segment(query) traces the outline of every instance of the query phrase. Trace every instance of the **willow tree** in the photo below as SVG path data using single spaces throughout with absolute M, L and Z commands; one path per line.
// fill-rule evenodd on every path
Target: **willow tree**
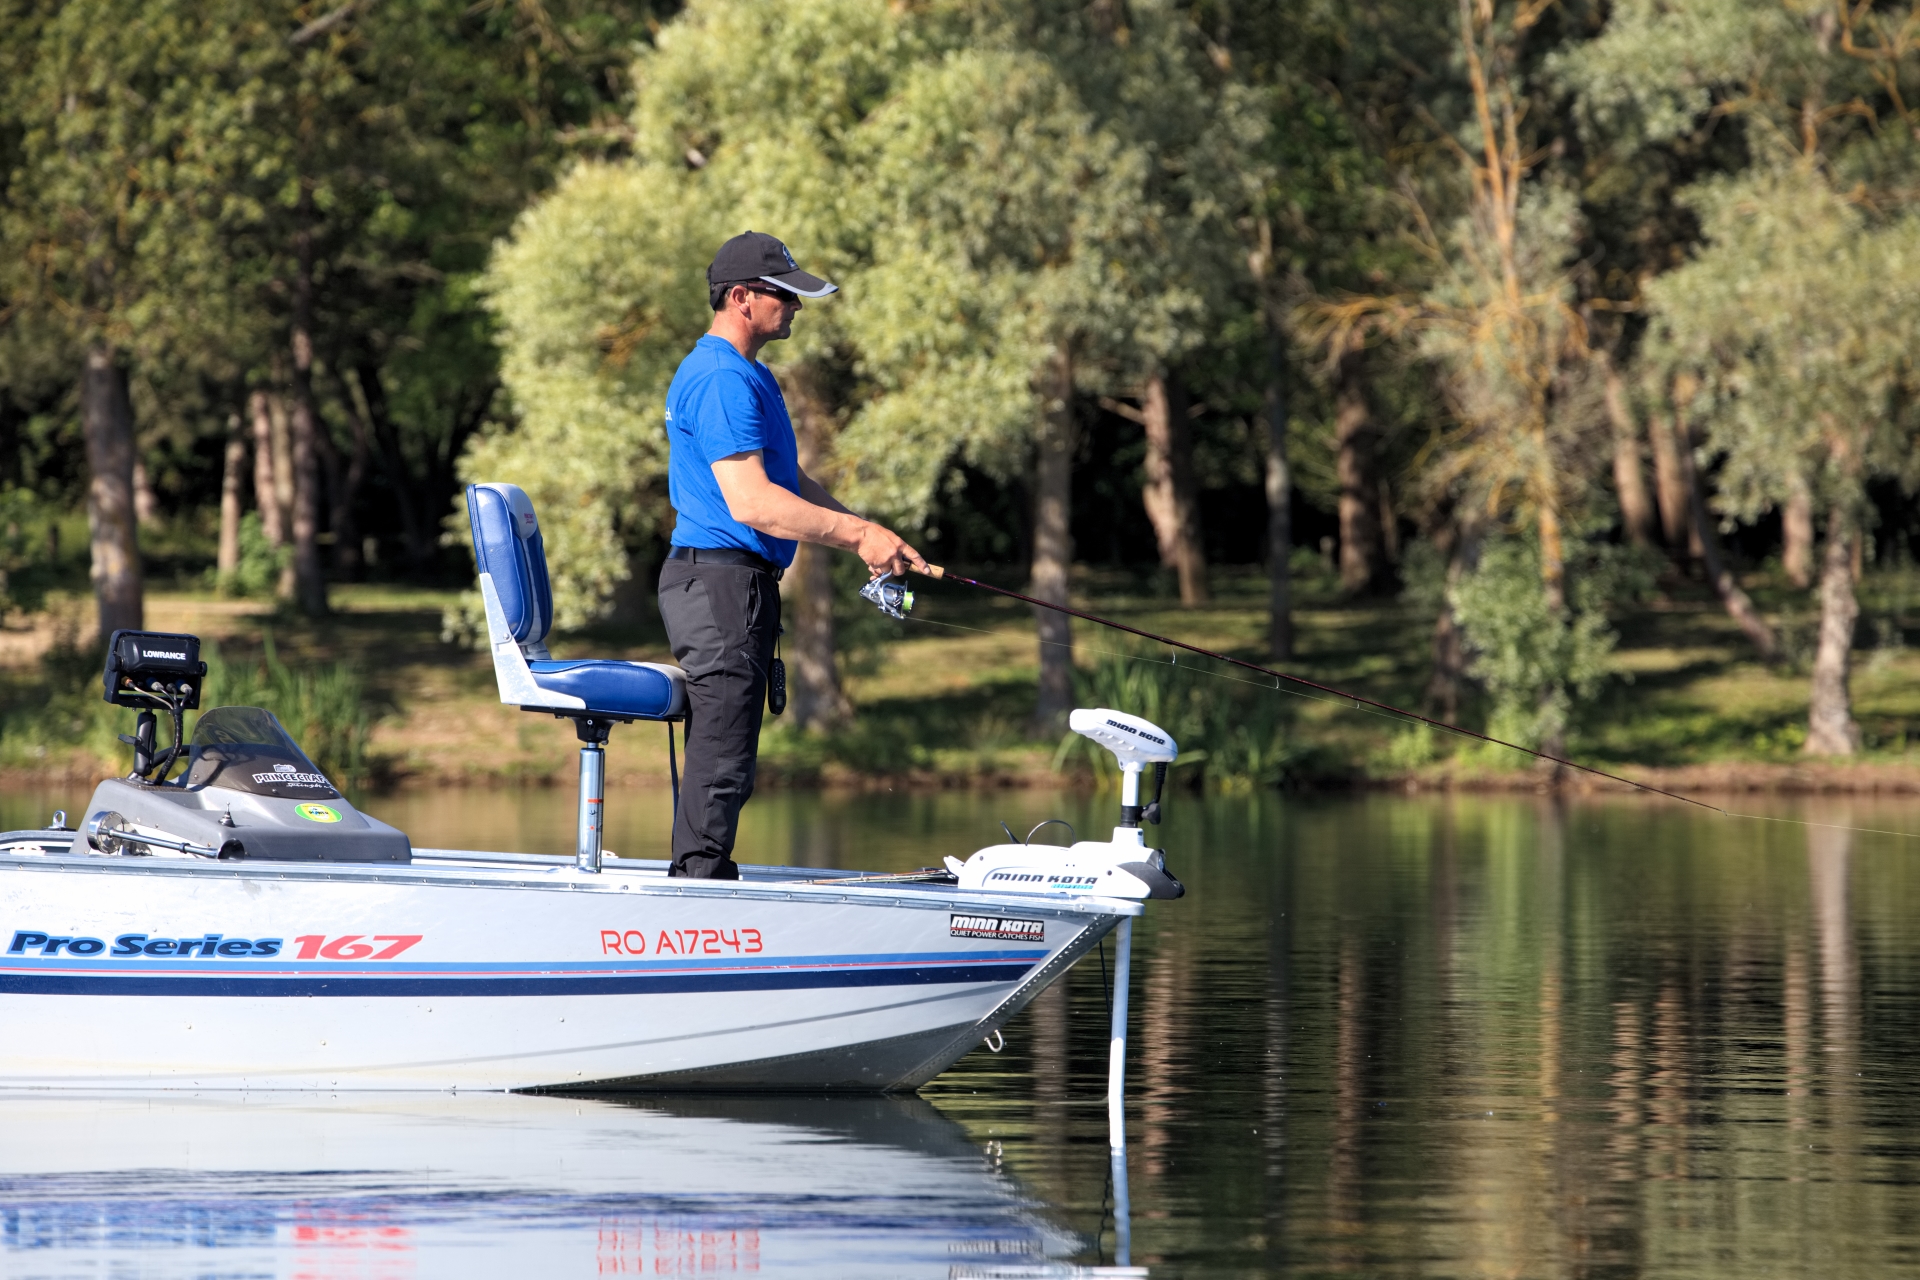
M 1116 394 L 1102 398 L 1103 407 L 1141 425 L 1143 437 L 1142 504 L 1163 566 L 1174 572 L 1182 604 L 1202 604 L 1210 594 L 1196 460 L 1196 390 L 1205 395 L 1205 369 L 1226 362 L 1222 333 L 1243 331 L 1256 302 L 1243 236 L 1255 231 L 1242 220 L 1277 184 L 1270 140 L 1279 127 L 1280 104 L 1271 93 L 1250 85 L 1184 6 L 1157 0 L 1120 7 L 1047 0 L 1002 8 L 999 25 L 982 25 L 983 43 L 1041 54 L 1068 84 L 1099 126 L 1144 158 L 1139 189 L 1150 222 L 1122 232 L 1138 245 L 1117 282 L 1128 305 L 1107 343 L 1084 358 L 1100 361 Z
M 673 370 L 710 320 L 700 270 L 717 234 L 711 212 L 677 173 L 642 166 L 587 164 L 573 172 L 552 196 L 530 208 L 495 254 L 488 280 L 502 351 L 502 378 L 511 396 L 512 429 L 493 429 L 474 441 L 459 465 L 465 480 L 510 479 L 526 488 L 541 514 L 553 578 L 556 624 L 579 628 L 604 612 L 615 586 L 629 574 L 625 537 L 659 528 L 667 516 L 661 484 L 665 473 L 664 398 Z
M 1029 589 L 1038 599 L 1067 604 L 1072 547 L 1069 527 L 1076 391 L 1105 389 L 1102 356 L 1129 339 L 1135 319 L 1128 314 L 1128 265 L 1149 249 L 1154 207 L 1144 193 L 1146 157 L 1103 128 L 1051 59 L 1029 49 L 967 48 L 916 65 L 863 131 L 873 232 L 873 264 L 854 278 L 845 321 L 874 387 L 841 441 L 862 494 L 910 520 L 924 514 L 948 465 L 959 458 L 1006 477 L 1032 457 L 1033 551 Z M 1065 614 L 1036 608 L 1040 673 L 1035 720 L 1043 729 L 1058 726 L 1072 704 L 1072 632 Z
M 1908 284 L 1920 264 L 1920 216 L 1874 220 L 1811 164 L 1788 162 L 1711 185 L 1694 195 L 1708 245 L 1692 262 L 1650 285 L 1660 343 L 1649 355 L 1697 370 L 1705 385 L 1690 407 L 1708 426 L 1706 448 L 1725 457 L 1720 479 L 1720 508 L 1732 518 L 1750 520 L 1793 499 L 1796 484 L 1825 531 L 1818 586 L 1820 625 L 1811 683 L 1806 750 L 1816 754 L 1853 755 L 1862 743 L 1850 706 L 1848 666 L 1856 621 L 1855 558 L 1870 509 L 1866 485 L 1877 479 L 1920 480 L 1912 396 L 1920 387 L 1913 354 L 1920 346 L 1920 309 Z
M 1877 479 L 1915 480 L 1912 359 L 1920 313 L 1906 285 L 1920 251 L 1920 223 L 1908 212 L 1920 183 L 1913 139 L 1920 138 L 1920 36 L 1914 15 L 1871 7 L 1782 4 L 1774 0 L 1638 0 L 1615 9 L 1601 38 L 1567 62 L 1568 76 L 1600 125 L 1656 144 L 1729 119 L 1744 131 L 1748 161 L 1738 172 L 1699 182 L 1684 194 L 1701 220 L 1705 243 L 1684 266 L 1647 285 L 1657 327 L 1642 361 L 1649 377 L 1688 388 L 1684 409 L 1706 425 L 1705 454 L 1722 456 L 1719 509 L 1727 519 L 1754 519 L 1771 506 L 1826 531 L 1818 585 L 1821 621 L 1810 694 L 1807 751 L 1851 755 L 1861 743 L 1848 691 L 1849 653 L 1858 612 L 1853 569 L 1869 509 L 1865 486 Z
M 1523 124 L 1526 104 L 1516 79 L 1519 48 L 1545 8 L 1533 5 L 1497 6 L 1459 0 L 1457 37 L 1470 118 L 1450 146 L 1465 182 L 1465 211 L 1445 236 L 1419 223 L 1432 281 L 1418 298 L 1357 298 L 1311 309 L 1332 358 L 1339 359 L 1368 327 L 1408 336 L 1435 368 L 1456 423 L 1432 453 L 1423 482 L 1473 530 L 1517 533 L 1525 548 L 1487 557 L 1448 597 L 1479 656 L 1476 670 L 1495 696 L 1498 731 L 1560 754 L 1574 694 L 1593 687 L 1590 673 L 1603 658 L 1612 636 L 1595 614 L 1604 602 L 1569 594 L 1569 562 L 1583 558 L 1600 415 L 1575 273 L 1581 224 L 1576 201 L 1564 184 L 1534 170 L 1543 155 Z M 1530 595 L 1504 580 L 1517 573 L 1533 579 Z

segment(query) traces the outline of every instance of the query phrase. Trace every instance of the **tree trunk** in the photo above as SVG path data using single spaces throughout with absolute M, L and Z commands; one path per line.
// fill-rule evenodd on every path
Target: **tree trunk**
M 1605 371 L 1605 404 L 1613 430 L 1613 471 L 1623 530 L 1634 546 L 1651 547 L 1656 539 L 1656 516 L 1652 499 L 1648 491 L 1641 462 L 1640 430 L 1632 414 L 1623 378 L 1609 359 Z
M 97 606 L 99 636 L 103 641 L 118 629 L 141 629 L 144 624 L 144 593 L 134 505 L 133 469 L 135 464 L 132 408 L 125 375 L 110 347 L 98 342 L 88 349 L 80 389 L 81 415 L 89 468 L 88 513 L 91 549 L 91 578 Z
M 785 651 L 788 662 L 790 710 L 796 724 L 804 730 L 827 730 L 848 720 L 853 708 L 837 678 L 832 549 L 802 542 L 782 583 L 790 620 Z M 810 476 L 819 481 L 826 471 L 835 423 L 821 392 L 816 368 L 804 363 L 781 370 L 779 376 L 793 415 L 799 465 Z
M 274 499 L 277 507 L 281 538 L 275 548 L 285 548 L 291 545 L 295 486 L 291 418 L 288 399 L 279 389 L 287 380 L 284 360 L 275 360 L 275 390 L 269 393 L 268 402 L 273 434 Z M 281 557 L 281 566 L 275 590 L 279 600 L 293 600 L 296 589 L 292 557 Z
M 1772 662 L 1778 654 L 1777 638 L 1725 564 L 1716 529 L 1707 510 L 1686 432 L 1681 428 L 1675 435 L 1684 448 L 1681 457 L 1682 477 L 1688 498 L 1692 545 L 1703 564 L 1708 579 L 1727 612 L 1749 639 L 1764 662 Z
M 364 474 L 365 452 L 357 447 L 353 457 L 344 460 L 324 420 L 317 418 L 314 438 L 328 497 L 329 529 L 333 536 L 334 568 L 346 580 L 358 580 L 361 574 L 361 556 L 355 511 L 360 483 Z M 350 422 L 355 416 L 349 413 Z
M 1806 753 L 1814 755 L 1855 755 L 1862 743 L 1861 731 L 1851 715 L 1849 685 L 1851 643 L 1858 614 L 1852 565 L 1854 544 L 1858 534 L 1851 521 L 1839 508 L 1830 514 L 1819 589 L 1821 610 L 1817 649 L 1812 674 Z
M 1343 356 L 1338 365 L 1336 392 L 1336 433 L 1341 586 L 1350 593 L 1373 590 L 1384 578 L 1381 533 L 1377 516 L 1378 486 L 1374 478 L 1379 435 L 1366 396 L 1360 352 L 1354 351 Z
M 1806 589 L 1813 582 L 1813 548 L 1814 536 L 1811 491 L 1803 475 L 1796 471 L 1789 479 L 1789 496 L 1782 510 L 1783 534 L 1783 569 L 1789 581 L 1797 588 Z
M 1142 405 L 1146 442 L 1144 506 L 1155 533 L 1162 564 L 1177 570 L 1182 605 L 1203 604 L 1210 597 L 1192 459 L 1192 442 L 1185 385 L 1175 372 L 1158 372 L 1146 381 Z
M 1276 661 L 1291 659 L 1293 652 L 1290 581 L 1291 531 L 1291 473 L 1287 446 L 1288 416 L 1285 382 L 1285 346 L 1276 315 L 1269 314 L 1269 366 L 1264 408 L 1267 424 L 1265 488 L 1268 511 L 1266 549 L 1269 586 L 1269 657 Z
M 1553 613 L 1563 613 L 1566 607 L 1566 581 L 1563 525 L 1559 513 L 1553 505 L 1543 502 L 1538 509 L 1537 525 L 1542 582 L 1548 608 Z
M 318 542 L 320 498 L 319 447 L 316 438 L 320 430 L 312 388 L 313 343 L 312 334 L 313 253 L 312 232 L 304 198 L 300 225 L 294 236 L 296 263 L 292 291 L 293 304 L 289 330 L 291 358 L 290 449 L 294 484 L 292 523 L 294 601 L 303 613 L 314 619 L 328 612 L 327 590 Z
M 140 537 L 132 503 L 132 400 L 127 393 L 127 371 L 119 366 L 109 345 L 95 344 L 86 349 L 86 367 L 81 374 L 81 429 L 86 437 L 86 529 L 91 538 L 93 598 L 100 615 L 100 640 L 121 629 L 139 629 L 146 624 L 146 590 L 140 578 Z
M 1253 223 L 1257 239 L 1247 258 L 1249 272 L 1260 288 L 1267 341 L 1267 379 L 1263 404 L 1267 425 L 1265 488 L 1268 509 L 1267 558 L 1269 585 L 1268 653 L 1274 662 L 1291 658 L 1293 653 L 1290 565 L 1291 551 L 1291 473 L 1288 442 L 1286 303 L 1274 274 L 1276 263 L 1272 222 L 1263 216 Z
M 1041 409 L 1038 426 L 1033 553 L 1029 593 L 1038 599 L 1064 605 L 1069 602 L 1069 574 L 1072 556 L 1070 523 L 1071 469 L 1076 445 L 1071 351 L 1062 345 L 1040 373 Z M 1074 701 L 1072 639 L 1069 616 L 1053 610 L 1035 607 L 1039 655 L 1039 676 L 1035 723 L 1041 732 L 1059 732 Z
M 1656 475 L 1656 492 L 1661 524 L 1666 544 L 1675 557 L 1698 554 L 1691 544 L 1692 528 L 1686 471 L 1681 456 L 1681 443 L 1676 437 L 1673 416 L 1656 414 L 1648 422 Z
M 132 477 L 134 507 L 137 527 L 149 528 L 157 523 L 159 516 L 157 499 L 143 461 L 136 456 Z
M 1383 563 L 1385 568 L 1396 568 L 1400 564 L 1401 548 L 1398 519 L 1389 482 L 1383 478 L 1378 481 L 1378 517 L 1382 540 Z
M 1460 693 L 1470 658 L 1465 635 L 1456 618 L 1451 603 L 1451 592 L 1477 565 L 1480 547 L 1478 528 L 1464 524 L 1456 514 L 1437 530 L 1434 537 L 1437 548 L 1447 556 L 1446 589 L 1442 596 L 1432 638 L 1432 670 L 1424 698 L 1429 714 L 1450 723 L 1458 719 Z
M 278 439 L 274 410 L 267 392 L 258 388 L 249 394 L 248 409 L 254 445 L 254 482 L 256 507 L 260 516 L 263 534 L 270 545 L 277 547 L 285 543 L 285 525 L 279 494 L 277 449 Z
M 239 414 L 233 414 L 229 418 L 224 460 L 217 559 L 216 565 L 218 578 L 225 583 L 236 572 L 239 560 L 239 530 L 242 512 L 247 449 L 245 431 Z
M 400 446 L 397 428 L 391 416 L 378 366 L 372 360 L 364 360 L 355 366 L 355 375 L 392 492 L 401 527 L 406 559 L 410 571 L 417 574 L 426 568 L 433 556 L 433 545 L 414 499 L 416 488 Z
M 336 565 L 356 579 L 364 572 L 367 557 L 362 547 L 357 524 L 358 504 L 371 459 L 371 433 L 364 413 L 340 369 L 330 364 L 329 369 L 335 393 L 347 418 L 352 439 L 352 448 L 344 469 L 344 501 L 336 499 L 333 516 L 337 534 L 352 540 L 351 556 L 336 554 Z

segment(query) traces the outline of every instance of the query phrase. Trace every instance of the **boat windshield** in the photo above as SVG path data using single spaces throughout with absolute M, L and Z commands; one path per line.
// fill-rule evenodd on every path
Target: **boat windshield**
M 339 798 L 339 793 L 288 734 L 271 712 L 258 707 L 219 707 L 199 716 L 190 744 L 191 758 L 185 781 L 187 788 L 216 787 L 279 798 L 312 800 Z

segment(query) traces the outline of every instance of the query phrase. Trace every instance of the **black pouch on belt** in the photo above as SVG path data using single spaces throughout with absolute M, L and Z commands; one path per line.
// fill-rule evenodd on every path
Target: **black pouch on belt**
M 787 694 L 786 669 L 783 661 L 778 652 L 779 641 L 776 636 L 776 654 L 771 661 L 768 675 L 767 694 L 767 703 L 769 712 L 776 717 L 782 714 L 786 708 L 788 699 Z M 784 626 L 779 633 L 784 634 Z

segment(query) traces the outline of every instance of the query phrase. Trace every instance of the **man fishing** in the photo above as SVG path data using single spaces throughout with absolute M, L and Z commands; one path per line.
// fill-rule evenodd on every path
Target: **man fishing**
M 855 553 L 875 576 L 928 568 L 919 553 L 891 530 L 852 513 L 798 466 L 796 440 L 779 384 L 757 357 L 767 342 L 787 338 L 803 299 L 832 295 L 837 286 L 801 270 L 781 240 L 750 230 L 723 243 L 706 272 L 714 322 L 676 371 L 666 399 L 670 498 L 677 515 L 669 555 L 659 577 L 660 609 L 674 657 L 685 671 L 689 704 L 686 775 L 673 828 L 671 876 L 738 879 L 732 856 L 740 809 L 754 791 L 758 739 L 781 614 L 777 584 L 801 540 Z

